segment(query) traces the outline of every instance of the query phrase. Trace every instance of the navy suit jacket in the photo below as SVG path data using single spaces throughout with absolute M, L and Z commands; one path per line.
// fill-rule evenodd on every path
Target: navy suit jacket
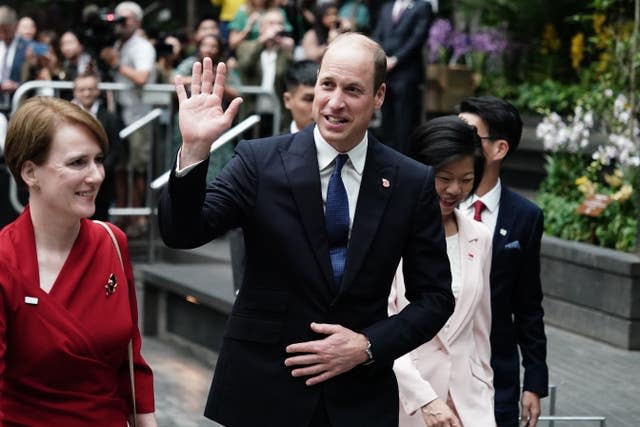
M 183 177 L 172 176 L 160 202 L 160 227 L 163 238 L 169 246 L 188 248 L 201 245 L 235 227 L 243 227 L 246 246 L 246 265 L 244 279 L 228 321 L 205 412 L 206 416 L 228 426 L 308 426 L 318 406 L 323 405 L 333 426 L 398 426 L 397 384 L 392 369 L 394 359 L 432 338 L 442 327 L 453 310 L 449 268 L 439 207 L 431 170 L 370 138 L 350 239 L 343 282 L 338 288 L 333 281 L 321 194 L 321 187 L 312 125 L 298 133 L 240 142 L 236 154 L 211 184 L 205 184 L 207 162 L 203 162 Z M 310 331 L 310 322 L 338 324 L 365 334 L 371 341 L 375 363 L 362 365 L 316 386 L 306 386 L 303 378 L 293 378 L 284 363 L 287 344 L 323 338 Z M 387 301 L 393 276 L 401 256 L 404 260 L 404 273 L 410 305 L 398 315 L 387 318 Z
M 405 9 L 396 23 L 392 22 L 392 10 L 394 1 L 388 1 L 381 8 L 377 24 L 372 35 L 373 39 L 380 43 L 387 56 L 395 56 L 398 61 L 397 65 L 388 73 L 387 80 L 392 86 L 396 82 L 402 82 L 406 84 L 417 84 L 425 80 L 425 76 L 422 49 L 427 38 L 431 19 L 431 5 L 425 0 L 414 0 Z
M 523 389 L 534 392 L 543 397 L 548 394 L 548 371 L 546 363 L 546 339 L 543 322 L 542 293 L 540 278 L 540 244 L 543 228 L 543 213 L 536 205 L 523 197 L 503 186 L 500 198 L 499 211 L 493 239 L 493 255 L 491 273 L 492 324 L 491 339 L 492 358 L 491 363 L 494 373 L 496 412 L 513 410 L 514 405 L 518 405 L 520 393 L 519 359 L 518 348 L 520 349 L 524 371 Z
M 26 54 L 27 48 L 33 43 L 22 38 L 18 38 L 17 44 L 12 65 L 9 75 L 9 79 L 13 81 L 18 83 L 22 82 L 22 67 L 26 59 Z

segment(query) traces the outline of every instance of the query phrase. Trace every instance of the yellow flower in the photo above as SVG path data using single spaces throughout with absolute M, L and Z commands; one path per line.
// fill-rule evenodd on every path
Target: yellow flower
M 628 200 L 633 194 L 633 189 L 631 185 L 627 184 L 625 184 L 615 193 L 611 196 L 612 199 L 616 201 L 621 202 Z
M 561 42 L 558 36 L 555 28 L 553 24 L 547 23 L 545 26 L 542 39 L 541 53 L 545 54 L 558 51 L 561 46 Z
M 607 49 L 610 45 L 615 37 L 615 33 L 613 27 L 608 25 L 601 29 L 599 33 L 596 34 L 596 47 L 599 49 Z
M 579 68 L 584 56 L 583 54 L 584 50 L 584 35 L 581 31 L 571 38 L 571 52 L 572 68 L 577 70 Z
M 602 30 L 602 27 L 606 20 L 606 16 L 602 14 L 595 14 L 593 17 L 593 29 L 595 34 L 599 34 Z
M 585 195 L 587 197 L 591 196 L 596 193 L 595 192 L 595 187 L 594 183 L 589 180 L 586 176 L 579 177 L 581 178 L 576 179 L 575 183 L 579 191 Z
M 604 179 L 607 184 L 611 187 L 613 188 L 617 188 L 621 186 L 623 182 L 622 180 L 623 176 L 623 174 L 621 170 L 620 169 L 616 169 L 612 175 L 604 173 Z

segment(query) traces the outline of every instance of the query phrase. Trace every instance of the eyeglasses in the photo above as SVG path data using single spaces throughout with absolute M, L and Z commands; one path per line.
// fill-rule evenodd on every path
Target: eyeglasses
M 494 141 L 500 139 L 504 139 L 504 138 L 497 136 L 488 136 L 484 137 L 479 137 L 480 140 Z

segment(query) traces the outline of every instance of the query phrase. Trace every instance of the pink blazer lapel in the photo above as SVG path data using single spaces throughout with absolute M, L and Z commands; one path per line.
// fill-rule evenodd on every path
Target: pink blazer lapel
M 455 306 L 455 310 L 448 322 L 449 327 L 447 331 L 441 330 L 438 335 L 442 341 L 450 343 L 454 341 L 463 329 L 470 321 L 473 316 L 474 309 L 472 308 L 477 304 L 481 294 L 481 288 L 480 284 L 482 276 L 482 256 L 477 233 L 466 222 L 467 218 L 461 218 L 461 215 L 456 211 L 455 213 L 458 224 L 458 238 L 459 238 L 461 277 L 462 288 Z

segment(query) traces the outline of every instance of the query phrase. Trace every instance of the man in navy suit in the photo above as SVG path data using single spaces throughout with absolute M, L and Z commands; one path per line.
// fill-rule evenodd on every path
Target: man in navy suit
M 371 37 L 381 45 L 387 56 L 387 87 L 384 104 L 381 110 L 382 114 L 381 137 L 384 142 L 403 153 L 408 153 L 409 138 L 414 129 L 421 122 L 422 102 L 422 85 L 425 80 L 425 70 L 422 49 L 427 38 L 432 15 L 430 3 L 424 0 L 392 0 L 385 3 L 381 8 L 376 26 Z
M 511 104 L 494 97 L 479 97 L 465 99 L 460 106 L 460 117 L 476 127 L 481 138 L 486 161 L 485 172 L 474 196 L 460 205 L 461 211 L 485 223 L 493 233 L 493 256 L 490 280 L 491 284 L 492 316 L 491 345 L 492 355 L 491 364 L 494 371 L 495 401 L 495 411 L 498 427 L 518 427 L 518 403 L 520 399 L 519 348 L 524 369 L 521 403 L 521 421 L 529 427 L 535 427 L 540 413 L 540 398 L 548 395 L 548 369 L 546 363 L 546 338 L 544 330 L 542 300 L 543 296 L 540 279 L 540 244 L 543 228 L 543 213 L 536 205 L 501 184 L 500 177 L 500 167 L 505 157 L 516 150 L 522 133 L 522 122 L 518 112 Z
M 221 107 L 225 67 L 219 64 L 215 79 L 210 59 L 194 66 L 192 94 L 189 98 L 179 79 L 176 86 L 180 105 L 179 114 L 183 142 L 167 189 L 160 200 L 160 228 L 164 240 L 169 246 L 185 248 L 199 246 L 235 227 L 243 227 L 246 246 L 246 266 L 243 282 L 228 321 L 204 415 L 226 426 L 353 426 L 394 427 L 398 425 L 398 388 L 392 368 L 394 359 L 434 337 L 454 310 L 449 268 L 432 170 L 383 145 L 367 133 L 368 122 L 384 100 L 386 57 L 379 45 L 361 34 L 347 33 L 333 40 L 322 60 L 314 93 L 313 114 L 315 123 L 297 133 L 241 142 L 234 157 L 210 185 L 205 183 L 210 145 L 231 123 L 241 100 L 235 99 L 224 113 Z M 402 256 L 409 306 L 393 317 L 387 317 L 387 300 L 395 270 Z M 337 216 L 345 222 L 337 225 Z

